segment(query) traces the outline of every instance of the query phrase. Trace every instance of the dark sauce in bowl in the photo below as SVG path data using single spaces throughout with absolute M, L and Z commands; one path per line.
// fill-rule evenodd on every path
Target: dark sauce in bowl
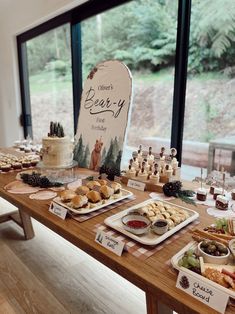
M 154 224 L 154 226 L 159 227 L 164 227 L 168 224 L 167 223 L 166 221 L 156 221 Z

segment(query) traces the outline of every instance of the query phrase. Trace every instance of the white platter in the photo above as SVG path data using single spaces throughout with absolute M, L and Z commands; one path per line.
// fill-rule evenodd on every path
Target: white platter
M 187 273 L 194 277 L 196 281 L 196 279 L 200 280 L 200 282 L 204 282 L 204 283 L 212 286 L 218 289 L 223 292 L 227 293 L 231 298 L 235 299 L 235 291 L 233 291 L 222 286 L 206 278 L 201 275 L 194 272 L 184 267 L 180 267 L 178 264 L 178 262 L 185 252 L 191 249 L 194 250 L 196 250 L 198 243 L 194 241 L 192 241 L 171 258 L 171 263 L 174 268 L 179 271 L 182 270 Z
M 94 207 L 90 208 L 81 208 L 80 210 L 72 208 L 68 206 L 64 203 L 61 201 L 59 197 L 56 197 L 53 201 L 66 208 L 71 212 L 74 214 L 87 214 L 95 211 L 120 201 L 130 197 L 133 196 L 133 193 L 129 191 L 124 189 L 120 189 L 122 193 L 122 194 L 119 198 L 107 200 L 105 200 L 105 203 L 97 205 L 96 207 L 93 203 Z
M 160 243 L 190 223 L 195 220 L 199 217 L 199 215 L 196 211 L 180 206 L 173 204 L 170 203 L 166 201 L 162 201 L 162 203 L 165 203 L 169 205 L 183 209 L 189 213 L 190 217 L 184 221 L 174 227 L 162 235 L 158 235 L 151 230 L 147 233 L 142 235 L 136 235 L 124 229 L 121 219 L 122 217 L 132 210 L 137 209 L 155 201 L 154 199 L 150 199 L 146 201 L 145 201 L 116 214 L 105 219 L 104 223 L 108 226 L 112 228 L 142 244 L 147 245 L 152 245 L 150 246 L 156 245 Z

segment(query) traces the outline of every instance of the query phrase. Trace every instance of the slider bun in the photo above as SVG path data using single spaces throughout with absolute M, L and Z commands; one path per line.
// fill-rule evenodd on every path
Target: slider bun
M 87 204 L 88 202 L 88 198 L 86 196 L 82 195 L 76 195 L 71 201 L 70 203 L 71 207 L 76 208 L 80 208 Z
M 101 197 L 100 193 L 96 191 L 91 191 L 89 192 L 88 192 L 86 196 L 87 196 L 88 200 L 92 203 L 96 203 L 100 201 L 101 201 L 102 198 Z
M 118 193 L 121 188 L 122 188 L 121 184 L 116 182 L 112 182 L 111 185 L 111 186 L 114 190 L 114 193 Z
M 89 181 L 86 185 L 88 188 L 92 190 L 94 186 L 101 186 L 101 184 L 97 181 Z
M 77 188 L 75 192 L 79 195 L 86 195 L 90 190 L 87 186 L 81 185 L 83 186 L 80 186 Z
M 72 201 L 70 200 L 76 196 L 76 193 L 72 190 L 65 190 L 60 193 L 60 197 L 63 202 L 67 202 Z
M 111 197 L 114 193 L 114 189 L 105 185 L 103 185 L 102 187 L 101 185 L 100 192 L 101 196 L 105 199 L 107 199 Z
M 101 186 L 106 185 L 107 185 L 108 181 L 103 179 L 98 179 L 97 181 L 99 182 Z

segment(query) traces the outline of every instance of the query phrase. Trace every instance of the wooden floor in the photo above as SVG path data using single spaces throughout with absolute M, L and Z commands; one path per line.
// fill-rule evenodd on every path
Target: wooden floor
M 8 222 L 0 225 L 0 314 L 42 313 L 45 314 L 78 313 L 86 314 L 90 313 L 125 314 L 145 314 L 145 296 L 143 292 L 80 250 L 37 222 L 33 221 L 36 237 L 28 241 L 24 241 L 22 233 L 19 227 L 12 222 Z M 11 206 L 0 200 L 0 214 L 8 210 L 12 210 Z

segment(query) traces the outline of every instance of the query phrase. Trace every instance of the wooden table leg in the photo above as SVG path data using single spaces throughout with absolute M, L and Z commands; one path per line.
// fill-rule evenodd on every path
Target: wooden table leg
M 146 293 L 146 300 L 147 314 L 172 314 L 173 312 L 174 311 L 159 301 L 156 297 L 149 293 Z
M 31 218 L 28 214 L 23 211 L 24 210 L 19 209 L 20 218 L 21 218 L 22 227 L 24 231 L 25 239 L 28 240 L 33 238 L 35 234 L 33 228 Z

